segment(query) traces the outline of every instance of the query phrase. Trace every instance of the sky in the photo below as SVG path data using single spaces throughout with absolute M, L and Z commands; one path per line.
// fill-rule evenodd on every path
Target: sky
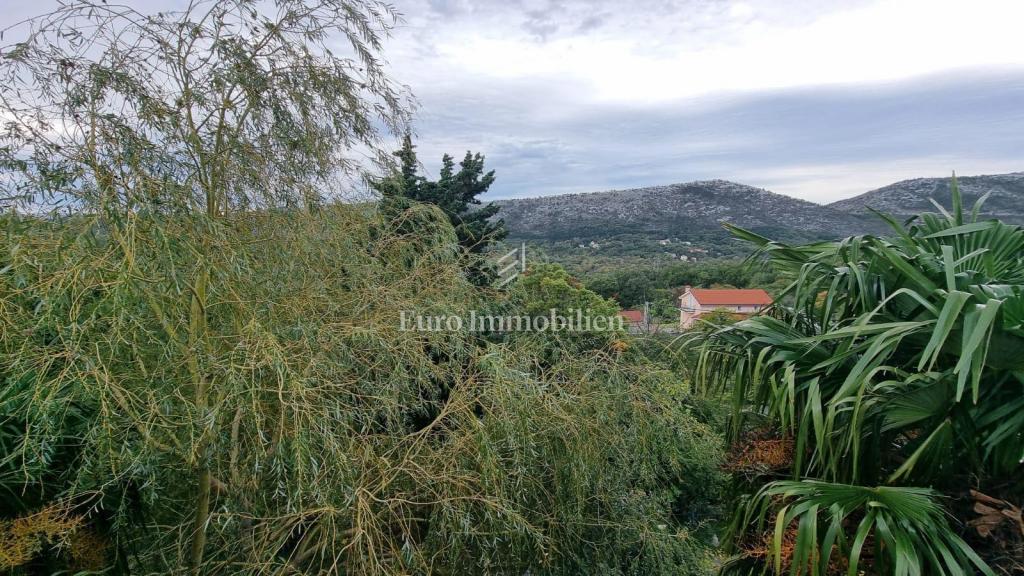
M 907 178 L 1024 171 L 1024 1 L 1018 0 L 455 0 L 391 0 L 404 17 L 383 49 L 395 78 L 410 87 L 419 103 L 413 130 L 426 175 L 435 176 L 445 151 L 459 158 L 468 150 L 483 153 L 498 176 L 486 198 L 495 199 L 629 188 L 710 179 L 726 179 L 821 203 L 845 198 Z M 56 5 L 56 0 L 0 0 L 0 27 Z M 158 11 L 180 0 L 133 0 L 133 7 Z
M 1019 0 L 910 0 L 864 1 L 714 0 L 398 0 L 396 6 L 406 17 L 385 49 L 396 76 L 411 87 L 421 104 L 415 127 L 420 157 L 428 173 L 434 173 L 444 151 L 459 157 L 468 149 L 482 152 L 498 175 L 489 197 L 493 199 L 627 188 L 715 178 L 728 179 L 816 202 L 837 201 L 906 178 L 1024 171 L 1024 3 Z

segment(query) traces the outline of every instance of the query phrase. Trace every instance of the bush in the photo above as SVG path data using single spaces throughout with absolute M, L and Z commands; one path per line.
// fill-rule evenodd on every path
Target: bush
M 539 353 L 558 344 L 536 333 L 494 342 L 466 333 L 401 331 L 400 311 L 461 313 L 495 295 L 470 286 L 461 271 L 451 227 L 438 210 L 414 205 L 392 222 L 366 206 L 328 206 L 316 211 L 271 211 L 220 218 L 140 216 L 118 221 L 97 214 L 62 221 L 5 216 L 0 247 L 0 450 L 0 489 L 9 495 L 2 514 L 13 518 L 59 503 L 110 546 L 107 562 L 124 570 L 167 573 L 188 564 L 197 516 L 205 529 L 202 573 L 341 570 L 349 573 L 470 572 L 702 573 L 711 566 L 708 551 L 689 531 L 710 514 L 722 452 L 715 432 L 689 415 L 675 376 L 601 346 L 581 346 L 539 365 Z M 60 548 L 42 552 L 51 565 L 69 565 Z M 510 300 L 501 305 L 528 306 L 527 300 Z

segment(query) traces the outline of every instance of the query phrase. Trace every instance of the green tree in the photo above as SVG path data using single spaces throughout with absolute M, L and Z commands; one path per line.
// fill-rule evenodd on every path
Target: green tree
M 548 317 L 553 313 L 570 319 L 577 317 L 577 311 L 592 319 L 601 317 L 599 329 L 587 331 L 551 331 L 536 338 L 538 357 L 554 363 L 563 354 L 575 354 L 584 351 L 606 349 L 608 345 L 625 334 L 619 329 L 618 306 L 614 301 L 606 299 L 586 288 L 558 264 L 538 264 L 533 266 L 513 285 L 512 294 L 515 313 L 535 317 Z M 606 322 L 607 317 L 613 322 Z
M 459 246 L 468 258 L 467 276 L 475 284 L 481 285 L 489 283 L 493 278 L 493 272 L 488 268 L 481 255 L 488 247 L 508 236 L 503 220 L 493 220 L 500 207 L 492 203 L 483 206 L 479 197 L 487 191 L 495 179 L 494 170 L 484 172 L 484 156 L 467 151 L 457 170 L 453 157 L 447 154 L 443 155 L 439 178 L 434 182 L 418 174 L 419 163 L 411 135 L 405 134 L 401 148 L 393 154 L 400 160 L 400 165 L 395 173 L 374 183 L 375 189 L 382 194 L 394 210 L 396 197 L 406 198 L 414 201 L 436 205 L 447 215 L 455 230 Z M 404 205 L 400 202 L 396 205 L 402 210 Z
M 75 0 L 27 22 L 27 38 L 4 49 L 1 60 L 0 198 L 40 211 L 52 207 L 79 213 L 64 229 L 12 218 L 3 251 L 15 267 L 24 254 L 10 248 L 42 228 L 51 242 L 33 256 L 50 261 L 57 276 L 67 271 L 61 253 L 75 253 L 92 264 L 74 284 L 81 288 L 103 274 L 105 256 L 124 275 L 102 288 L 86 288 L 78 297 L 57 287 L 28 286 L 30 275 L 5 286 L 0 302 L 53 302 L 55 307 L 8 310 L 7 322 L 42 323 L 35 353 L 5 339 L 1 378 L 9 384 L 3 398 L 44 414 L 52 405 L 36 405 L 21 395 L 32 389 L 46 390 L 68 402 L 70 418 L 54 417 L 52 427 L 27 422 L 21 448 L 84 435 L 73 451 L 87 462 L 47 460 L 53 469 L 25 481 L 72 502 L 90 492 L 119 523 L 140 519 L 125 508 L 140 503 L 125 493 L 147 482 L 154 467 L 178 470 L 174 489 L 148 497 L 174 503 L 170 514 L 160 516 L 184 540 L 174 548 L 189 551 L 179 563 L 204 573 L 216 488 L 227 481 L 215 468 L 238 450 L 223 443 L 218 433 L 237 421 L 238 400 L 262 386 L 244 378 L 227 377 L 222 369 L 249 320 L 228 302 L 240 298 L 230 279 L 245 266 L 234 237 L 254 210 L 312 211 L 369 168 L 360 161 L 367 149 L 376 162 L 391 162 L 381 145 L 383 136 L 407 130 L 411 97 L 389 75 L 379 52 L 398 15 L 390 8 L 372 0 L 278 0 L 270 7 L 234 0 L 183 3 L 183 10 L 147 13 L 101 0 Z M 142 348 L 133 352 L 111 342 L 91 341 L 88 351 L 70 352 L 99 324 L 118 334 L 118 317 L 132 323 Z M 151 378 L 127 379 L 112 366 L 130 357 L 145 367 L 148 359 L 141 350 L 161 350 L 160 367 Z M 175 391 L 161 408 L 141 398 L 173 381 Z M 228 335 L 217 322 L 226 308 L 239 313 Z M 60 425 L 99 419 L 94 428 L 67 434 Z M 265 416 L 286 414 L 288 409 L 257 401 Z M 250 229 L 250 241 L 261 243 L 269 230 Z M 122 399 L 111 420 L 108 392 Z M 115 444 L 126 447 L 122 457 L 104 451 Z M 66 298 L 83 304 L 70 311 L 60 306 Z M 63 237 L 65 230 L 78 230 L 79 238 Z M 233 486 L 237 498 L 248 488 Z M 91 386 L 102 379 L 105 392 Z
M 16 573 L 366 574 L 494 573 L 539 574 L 706 574 L 712 561 L 705 546 L 690 533 L 718 475 L 718 435 L 682 410 L 675 377 L 594 349 L 562 355 L 557 364 L 541 368 L 538 353 L 558 344 L 539 338 L 494 345 L 467 333 L 402 331 L 400 311 L 421 310 L 463 315 L 494 294 L 471 286 L 454 251 L 456 233 L 439 207 L 416 203 L 398 221 L 353 204 L 329 202 L 332 193 L 366 170 L 354 160 L 379 147 L 381 121 L 398 135 L 408 114 L 377 56 L 395 16 L 380 2 L 352 0 L 187 2 L 183 12 L 145 14 L 104 2 L 69 2 L 33 23 L 32 35 L 0 57 L 2 197 L 17 196 L 37 210 L 46 199 L 62 202 L 72 217 L 4 212 L 0 222 L 0 571 Z M 96 565 L 83 566 L 70 556 L 83 549 L 95 552 Z M 679 495 L 693 477 L 702 493 Z
M 610 316 L 616 314 L 619 309 L 617 304 L 588 289 L 578 280 L 557 264 L 539 264 L 532 267 L 518 282 L 518 288 L 524 295 L 525 311 L 530 314 L 545 314 L 553 310 L 567 313 L 569 309 L 580 310 L 588 310 L 597 315 Z

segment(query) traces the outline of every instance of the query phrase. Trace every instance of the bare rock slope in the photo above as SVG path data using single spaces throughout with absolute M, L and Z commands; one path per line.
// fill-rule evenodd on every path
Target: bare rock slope
M 664 238 L 723 233 L 722 223 L 727 222 L 780 239 L 802 239 L 829 238 L 858 233 L 875 227 L 871 220 L 856 214 L 773 193 L 762 189 L 722 180 L 713 180 L 624 190 L 499 201 L 500 217 L 504 218 L 513 237 L 553 241 L 576 239 L 590 240 L 625 234 Z
M 947 209 L 951 204 L 951 178 L 920 178 L 898 182 L 830 205 L 832 209 L 854 215 L 862 215 L 868 212 L 868 207 L 893 215 L 906 217 L 923 212 L 937 212 L 936 207 L 929 201 L 930 197 Z M 1024 171 L 1009 174 L 960 177 L 958 181 L 965 205 L 968 209 L 983 195 L 990 194 L 982 209 L 982 215 L 998 218 L 1011 223 L 1024 224 Z

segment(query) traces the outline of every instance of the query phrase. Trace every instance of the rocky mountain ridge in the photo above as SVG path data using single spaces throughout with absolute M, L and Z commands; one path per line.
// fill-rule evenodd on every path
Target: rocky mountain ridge
M 868 212 L 867 207 L 900 217 L 907 217 L 923 212 L 937 212 L 929 197 L 947 209 L 951 204 L 951 178 L 919 178 L 899 182 L 827 205 L 832 209 L 851 214 L 862 215 Z M 982 208 L 982 214 L 1018 224 L 1024 224 L 1024 171 L 1006 174 L 959 177 L 958 183 L 966 208 L 970 208 L 982 195 L 989 194 Z
M 835 209 L 725 180 L 712 180 L 633 189 L 498 201 L 500 217 L 505 219 L 512 237 L 548 241 L 579 240 L 584 242 L 625 234 L 664 238 L 686 238 L 723 233 L 722 223 L 727 222 L 765 234 L 780 234 L 789 239 L 811 239 L 858 233 L 871 226 L 865 218 Z
M 511 238 L 552 242 L 579 242 L 585 244 L 625 235 L 654 239 L 671 238 L 709 241 L 726 236 L 721 223 L 728 222 L 783 241 L 805 241 L 868 233 L 884 233 L 887 229 L 869 208 L 902 217 L 924 212 L 937 212 L 929 197 L 946 207 L 951 203 L 950 178 L 921 178 L 899 182 L 824 206 L 726 180 L 712 180 L 630 189 L 498 201 L 500 217 L 505 219 Z M 984 194 L 990 194 L 982 210 L 983 215 L 1024 224 L 1024 171 L 1007 174 L 963 177 L 958 179 L 965 203 L 969 207 Z

